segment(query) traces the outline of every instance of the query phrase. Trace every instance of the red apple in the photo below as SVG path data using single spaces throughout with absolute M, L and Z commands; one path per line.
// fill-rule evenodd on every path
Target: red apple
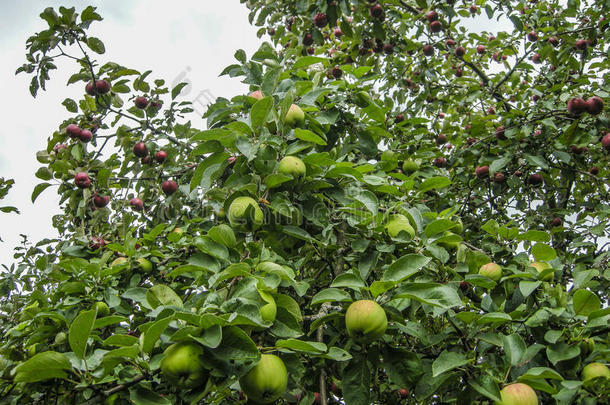
M 74 138 L 79 136 L 81 132 L 81 128 L 74 124 L 69 124 L 66 128 L 66 133 L 69 137 Z
M 314 394 L 314 404 L 318 405 L 322 403 L 321 401 L 321 397 L 320 393 L 316 392 Z
M 478 10 L 478 7 L 475 5 L 471 5 L 473 6 L 470 6 L 469 10 L 472 14 L 476 14 Z
M 463 73 L 463 70 L 461 68 L 457 68 L 455 72 L 455 76 L 458 77 L 462 77 Z
M 599 173 L 599 168 L 596 166 L 592 166 L 589 171 L 590 174 L 594 176 L 597 176 Z
M 392 54 L 394 50 L 394 46 L 392 44 L 388 43 L 383 45 L 383 49 L 384 53 L 388 54 Z
M 528 41 L 534 42 L 538 40 L 539 39 L 538 34 L 534 31 L 532 31 L 527 34 Z
M 140 109 L 145 109 L 148 105 L 148 101 L 146 97 L 140 96 L 138 98 L 137 96 L 134 102 L 136 107 Z
M 430 30 L 435 33 L 437 33 L 441 31 L 442 29 L 442 25 L 440 21 L 432 21 L 429 25 Z
M 498 183 L 503 183 L 505 180 L 505 175 L 501 172 L 496 172 L 493 177 L 493 182 Z
M 111 197 L 107 196 L 95 195 L 93 198 L 93 203 L 96 207 L 101 208 L 102 208 L 108 205 Z
M 103 238 L 99 237 L 92 237 L 89 244 L 89 248 L 92 250 L 96 250 L 105 246 L 106 245 L 106 241 Z
M 319 28 L 322 28 L 326 26 L 328 22 L 328 20 L 326 14 L 322 13 L 319 13 L 315 15 L 313 20 L 314 24 L 315 25 Z
M 478 45 L 476 49 L 477 53 L 480 54 L 484 54 L 486 50 L 485 46 L 481 45 Z
M 174 181 L 168 180 L 163 182 L 161 186 L 162 190 L 165 194 L 169 196 L 177 191 L 178 187 L 177 183 Z
M 543 178 L 541 174 L 535 173 L 536 174 L 531 174 L 528 178 L 528 184 L 533 185 L 538 185 L 542 184 L 543 180 Z
M 477 166 L 475 170 L 475 173 L 478 178 L 485 178 L 489 176 L 489 166 L 485 165 L 486 166 Z
M 384 12 L 383 8 L 380 4 L 376 4 L 369 8 L 369 14 L 374 18 L 378 19 L 382 19 L 384 14 Z
M 313 43 L 313 38 L 311 34 L 310 33 L 306 33 L 304 36 L 302 41 L 303 45 L 308 46 L 312 45 Z
M 428 44 L 422 48 L 422 51 L 425 56 L 432 56 L 434 53 L 434 49 L 432 45 Z
M 142 158 L 147 156 L 148 154 L 148 149 L 145 143 L 143 142 L 139 142 L 135 144 L 133 148 L 133 152 L 137 157 L 141 157 Z
M 83 129 L 78 136 L 79 140 L 85 143 L 86 143 L 90 142 L 93 136 L 92 132 L 86 129 Z
M 455 42 L 453 39 L 447 39 L 445 42 L 445 46 L 447 47 L 451 47 L 455 46 L 456 43 Z
M 398 390 L 398 393 L 399 397 L 403 399 L 408 397 L 409 395 L 409 390 L 404 388 L 402 388 Z
M 74 179 L 76 186 L 82 189 L 89 188 L 91 184 L 90 178 L 86 172 L 77 172 Z
M 142 211 L 143 209 L 143 202 L 141 199 L 137 198 L 132 198 L 129 202 L 129 203 L 133 210 L 138 211 Z
M 308 47 L 306 50 L 307 54 L 312 55 L 315 53 L 315 49 L 312 47 Z
M 554 217 L 551 222 L 551 225 L 554 227 L 558 227 L 562 225 L 562 220 L 560 218 L 556 217 Z
M 505 132 L 505 128 L 504 126 L 500 126 L 496 128 L 495 133 L 496 138 L 500 140 L 506 140 Z
M 557 37 L 553 36 L 548 38 L 548 42 L 553 46 L 556 47 L 559 43 L 559 39 Z
M 342 391 L 340 387 L 339 388 L 335 382 L 333 382 L 330 389 L 333 394 L 340 398 L 341 396 L 342 398 Z
M 602 147 L 607 150 L 610 151 L 610 133 L 605 133 L 601 141 Z
M 428 21 L 431 22 L 438 20 L 438 15 L 436 11 L 432 10 L 427 13 L 426 14 L 425 16 Z
M 159 163 L 163 163 L 166 160 L 167 156 L 167 152 L 163 151 L 165 150 L 161 150 L 157 152 L 155 156 L 155 160 Z
M 444 134 L 439 134 L 436 138 L 436 144 L 439 145 L 445 144 L 447 141 L 447 136 Z
M 593 115 L 597 115 L 603 111 L 604 104 L 603 99 L 597 96 L 589 97 L 586 101 L 586 111 Z
M 464 47 L 462 46 L 457 46 L 454 52 L 455 56 L 460 57 L 464 56 L 466 51 Z
M 579 97 L 575 97 L 568 100 L 567 107 L 568 112 L 572 115 L 578 116 L 579 115 L 586 111 L 587 107 L 587 103 L 584 99 Z
M 541 63 L 541 58 L 540 54 L 536 53 L 535 52 L 532 56 L 532 62 L 537 63 L 537 64 Z
M 342 31 L 340 28 L 336 28 L 333 32 L 334 36 L 338 39 L 339 37 L 340 39 L 343 34 Z
M 342 77 L 343 72 L 340 68 L 339 66 L 336 66 L 332 68 L 331 73 L 334 78 L 338 79 Z
M 95 95 L 95 90 L 93 81 L 89 81 L 86 85 L 85 89 L 86 93 L 92 96 Z
M 403 121 L 404 121 L 404 116 L 401 112 L 401 114 L 397 114 L 394 121 L 396 122 L 394 123 L 399 123 Z
M 437 167 L 443 167 L 445 166 L 447 161 L 446 160 L 444 157 L 439 157 L 434 159 L 433 164 Z
M 55 153 L 58 153 L 62 151 L 63 150 L 67 149 L 67 145 L 62 143 L 59 143 L 55 145 L 53 149 Z
M 109 92 L 110 90 L 110 85 L 108 81 L 104 80 L 97 80 L 95 83 L 95 92 L 98 94 L 105 94 Z
M 588 46 L 588 45 L 587 41 L 583 39 L 580 39 L 575 42 L 575 47 L 579 50 L 586 50 Z

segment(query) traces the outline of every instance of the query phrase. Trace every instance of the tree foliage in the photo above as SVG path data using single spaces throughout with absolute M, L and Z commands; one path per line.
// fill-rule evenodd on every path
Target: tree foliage
M 48 138 L 47 149 L 38 153 L 40 183 L 31 193 L 34 201 L 51 186 L 61 195 L 62 214 L 52 218 L 61 238 L 42 241 L 16 254 L 17 264 L 3 274 L 0 403 L 230 404 L 247 402 L 238 382 L 256 368 L 262 354 L 277 354 L 287 367 L 289 385 L 277 403 L 414 404 L 487 404 L 500 400 L 502 387 L 518 381 L 533 387 L 541 403 L 603 403 L 608 397 L 609 379 L 581 379 L 584 365 L 608 362 L 609 217 L 608 120 L 603 104 L 608 97 L 608 2 L 511 1 L 433 2 L 408 0 L 248 1 L 250 20 L 267 39 L 249 59 L 242 49 L 235 53 L 236 62 L 221 72 L 248 85 L 253 94 L 218 99 L 206 110 L 207 129 L 191 127 L 192 104 L 178 98 L 184 83 L 170 89 L 164 80 L 105 59 L 103 41 L 88 34 L 89 25 L 102 19 L 95 9 L 47 8 L 41 15 L 48 27 L 27 40 L 27 61 L 17 72 L 30 74 L 33 97 L 51 78 L 56 58 L 72 58 L 77 69 L 67 83 L 84 87 L 83 98 L 63 100 L 68 114 Z M 344 316 L 350 303 L 375 299 L 387 316 L 385 335 L 373 341 L 349 338 Z M 179 372 L 161 366 L 180 346 L 198 354 L 200 384 L 181 385 Z M 479 22 L 510 24 L 510 30 L 491 33 L 478 29 Z

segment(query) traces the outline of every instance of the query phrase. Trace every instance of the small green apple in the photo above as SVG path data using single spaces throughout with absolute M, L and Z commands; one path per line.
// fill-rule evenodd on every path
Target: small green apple
M 582 377 L 583 381 L 586 381 L 595 378 L 599 377 L 610 378 L 610 369 L 604 364 L 596 362 L 585 365 L 582 371 Z
M 104 302 L 99 301 L 95 303 L 95 307 L 97 308 L 97 318 L 109 316 L 110 312 L 108 305 Z
M 264 219 L 264 215 L 257 202 L 252 197 L 242 196 L 234 199 L 229 207 L 228 216 L 229 221 L 232 227 L 239 229 L 255 230 L 263 224 Z M 251 207 L 253 214 L 248 218 L 246 217 L 249 207 Z
M 206 383 L 208 372 L 204 367 L 200 358 L 204 352 L 203 347 L 198 344 L 190 342 L 181 342 L 173 344 L 166 349 L 164 353 L 165 355 L 160 364 L 161 371 L 164 376 L 170 383 L 179 387 L 192 388 L 200 387 Z
M 478 273 L 481 275 L 486 276 L 491 279 L 497 282 L 501 279 L 502 275 L 502 267 L 495 263 L 491 262 L 481 266 Z
M 348 308 L 345 317 L 345 322 L 348 334 L 355 341 L 359 343 L 368 343 L 376 340 L 380 338 L 384 335 L 387 328 L 387 317 L 385 312 L 381 306 L 376 302 L 371 300 L 360 300 L 351 304 Z
M 538 405 L 538 399 L 536 394 L 534 390 L 529 386 L 525 384 L 521 383 L 514 383 L 506 386 L 500 391 L 502 402 L 496 402 L 496 405 Z
M 402 232 L 405 232 L 411 240 L 415 235 L 415 230 L 411 225 L 407 217 L 401 214 L 392 215 L 386 224 L 385 228 L 390 237 L 395 238 Z
M 57 333 L 54 340 L 54 344 L 57 345 L 61 345 L 65 343 L 67 339 L 67 335 L 65 332 L 61 331 L 62 332 Z
M 298 106 L 296 104 L 292 104 L 286 114 L 284 121 L 285 125 L 292 127 L 299 127 L 303 125 L 305 117 L 303 110 Z
M 410 158 L 406 160 L 402 163 L 402 168 L 405 173 L 411 173 L 415 172 L 420 169 L 420 164 Z
M 148 260 L 144 258 L 141 257 L 136 260 L 137 264 L 137 267 L 144 272 L 147 273 L 151 272 L 153 270 L 153 266 L 151 262 Z
M 288 374 L 284 362 L 277 356 L 270 354 L 262 354 L 259 362 L 245 375 L 239 380 L 240 386 L 243 392 L 247 395 L 248 399 L 256 403 L 265 404 L 273 403 L 283 395 L 286 389 L 288 380 Z
M 113 267 L 125 264 L 126 262 L 127 264 L 127 258 L 125 257 L 118 257 L 111 262 L 110 266 Z
M 286 156 L 279 162 L 278 169 L 278 173 L 286 175 L 291 176 L 296 179 L 299 179 L 305 176 L 306 172 L 306 167 L 303 161 L 297 157 L 293 156 Z

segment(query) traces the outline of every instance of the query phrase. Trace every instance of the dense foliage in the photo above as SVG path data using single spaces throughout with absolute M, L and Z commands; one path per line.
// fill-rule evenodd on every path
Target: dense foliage
M 47 8 L 41 15 L 49 26 L 27 40 L 27 61 L 17 72 L 32 75 L 30 90 L 33 96 L 51 79 L 57 58 L 72 58 L 77 69 L 67 84 L 83 87 L 83 98 L 63 101 L 68 113 L 38 155 L 40 183 L 32 193 L 33 201 L 50 187 L 61 195 L 62 213 L 51 220 L 61 236 L 17 251 L 16 262 L 2 273 L 0 403 L 223 404 L 249 403 L 328 404 L 488 404 L 503 400 L 506 405 L 541 403 L 607 403 L 610 387 L 603 364 L 609 361 L 610 212 L 609 181 L 610 122 L 603 106 L 609 99 L 608 1 L 490 1 L 456 2 L 335 0 L 247 1 L 251 21 L 267 39 L 250 59 L 239 49 L 235 63 L 221 72 L 249 84 L 252 94 L 218 99 L 206 111 L 207 129 L 193 128 L 187 118 L 193 107 L 177 97 L 185 84 L 170 88 L 150 71 L 142 72 L 103 59 L 104 43 L 87 32 L 91 23 L 102 19 L 94 9 Z M 485 32 L 478 26 L 496 22 L 510 25 L 510 31 Z

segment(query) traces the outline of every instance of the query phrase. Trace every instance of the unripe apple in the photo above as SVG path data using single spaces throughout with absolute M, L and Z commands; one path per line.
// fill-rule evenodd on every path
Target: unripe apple
M 371 300 L 360 300 L 351 304 L 348 308 L 345 317 L 346 328 L 349 335 L 353 340 L 359 343 L 369 343 L 378 339 L 384 335 L 387 328 L 387 317 L 385 312 L 381 306 L 376 302 Z
M 69 137 L 74 138 L 79 136 L 81 132 L 81 128 L 78 126 L 74 124 L 69 124 L 66 128 L 66 133 Z
M 303 125 L 305 119 L 305 115 L 302 109 L 298 106 L 296 104 L 292 104 L 286 114 L 284 121 L 285 124 L 290 127 L 299 127 Z
M 529 386 L 525 384 L 521 383 L 514 383 L 506 386 L 500 391 L 502 402 L 496 404 L 499 405 L 538 405 L 538 399 L 536 394 L 534 390 Z
M 400 214 L 395 215 L 391 216 L 385 226 L 386 231 L 390 237 L 395 238 L 401 234 L 401 232 L 405 232 L 411 240 L 415 235 L 415 230 L 411 225 L 408 219 L 404 215 Z
M 198 344 L 190 342 L 181 342 L 170 345 L 165 351 L 163 359 L 161 361 L 160 366 L 162 374 L 173 386 L 180 388 L 194 388 L 202 386 L 206 383 L 208 375 L 207 371 L 204 367 L 201 358 L 204 354 L 203 347 Z
M 80 173 L 76 173 L 74 180 L 76 186 L 82 189 L 89 188 L 91 184 L 90 178 L 86 172 L 78 172 Z
M 428 21 L 431 22 L 438 20 L 438 14 L 436 11 L 432 10 L 428 12 L 427 12 L 425 16 Z
M 93 198 L 93 204 L 98 208 L 102 208 L 108 205 L 111 197 L 107 196 L 95 195 Z
M 485 276 L 497 282 L 501 279 L 502 275 L 502 267 L 495 263 L 491 262 L 483 265 L 479 268 L 478 274 Z
M 606 133 L 602 138 L 601 143 L 603 148 L 609 151 L 610 151 L 610 133 Z
M 139 142 L 134 145 L 133 149 L 133 153 L 138 157 L 142 158 L 147 156 L 149 152 L 147 147 L 145 143 L 143 142 Z
M 486 166 L 477 166 L 475 170 L 475 173 L 478 178 L 487 178 L 489 175 L 489 166 L 485 165 Z
M 314 24 L 315 25 L 319 28 L 322 28 L 326 26 L 328 22 L 328 20 L 326 14 L 322 13 L 319 13 L 315 15 L 313 20 Z
M 140 257 L 141 258 L 136 259 L 136 262 L 137 268 L 146 273 L 148 273 L 152 271 L 153 270 L 153 266 L 151 262 L 148 259 Z
M 129 203 L 133 210 L 138 211 L 142 211 L 143 209 L 143 202 L 141 199 L 137 198 L 132 198 L 129 202 Z
M 582 371 L 582 376 L 583 382 L 594 378 L 601 377 L 608 379 L 610 379 L 610 369 L 604 364 L 596 362 L 585 365 Z
M 266 302 L 260 309 L 261 319 L 268 323 L 272 323 L 275 321 L 277 313 L 277 306 L 275 301 L 271 295 L 267 294 L 264 298 Z
M 603 99 L 597 96 L 593 96 L 586 100 L 586 111 L 593 115 L 597 115 L 603 111 L 604 104 Z
M 465 48 L 463 46 L 459 46 L 457 47 L 456 47 L 454 52 L 455 56 L 460 57 L 464 56 L 466 52 Z
M 174 181 L 170 180 L 165 180 L 167 181 L 162 182 L 161 187 L 164 194 L 168 196 L 176 192 L 178 188 L 178 184 Z
M 415 161 L 409 158 L 410 159 L 405 160 L 402 165 L 402 170 L 407 173 L 411 173 L 415 172 L 419 170 L 420 164 Z
M 95 307 L 97 308 L 97 316 L 98 318 L 107 316 L 110 314 L 110 310 L 107 304 L 104 302 L 99 301 L 95 303 Z
M 155 155 L 155 159 L 158 163 L 162 163 L 166 160 L 167 156 L 167 152 L 160 150 Z
M 535 173 L 536 174 L 531 174 L 528 178 L 528 184 L 533 185 L 538 185 L 542 184 L 543 180 L 543 178 L 541 174 Z
M 148 101 L 146 97 L 140 96 L 138 98 L 137 96 L 134 102 L 136 107 L 140 109 L 145 109 L 148 105 Z
M 303 161 L 297 157 L 293 156 L 286 156 L 279 162 L 278 167 L 278 173 L 294 177 L 296 179 L 300 179 L 306 175 L 306 167 Z
M 61 331 L 62 332 L 57 333 L 54 339 L 54 344 L 56 345 L 60 345 L 64 344 L 67 340 L 67 335 L 65 332 Z
M 90 142 L 93 136 L 92 132 L 90 130 L 84 129 L 79 133 L 81 134 L 77 135 L 78 139 L 84 143 L 86 143 Z
M 440 21 L 432 21 L 429 25 L 430 31 L 437 33 L 441 31 L 442 29 L 442 25 Z
M 231 225 L 232 226 L 238 229 L 248 229 L 255 230 L 263 224 L 264 219 L 264 215 L 257 202 L 252 197 L 242 196 L 234 199 L 229 207 L 228 214 L 228 218 Z M 246 217 L 248 211 L 248 207 L 251 207 L 253 213 L 248 217 Z
M 284 362 L 277 356 L 270 354 L 262 354 L 259 361 L 247 374 L 240 378 L 239 383 L 241 388 L 250 400 L 256 403 L 265 404 L 273 403 L 283 395 L 287 387 L 288 375 Z
M 126 257 L 119 257 L 115 259 L 110 263 L 110 267 L 113 267 L 121 265 L 126 264 L 128 261 Z
M 545 270 L 551 268 L 551 265 L 545 262 L 534 262 L 530 263 L 530 267 L 532 267 L 536 269 L 538 273 L 540 273 Z M 553 273 L 551 272 L 542 279 L 544 280 L 548 280 L 553 278 Z

